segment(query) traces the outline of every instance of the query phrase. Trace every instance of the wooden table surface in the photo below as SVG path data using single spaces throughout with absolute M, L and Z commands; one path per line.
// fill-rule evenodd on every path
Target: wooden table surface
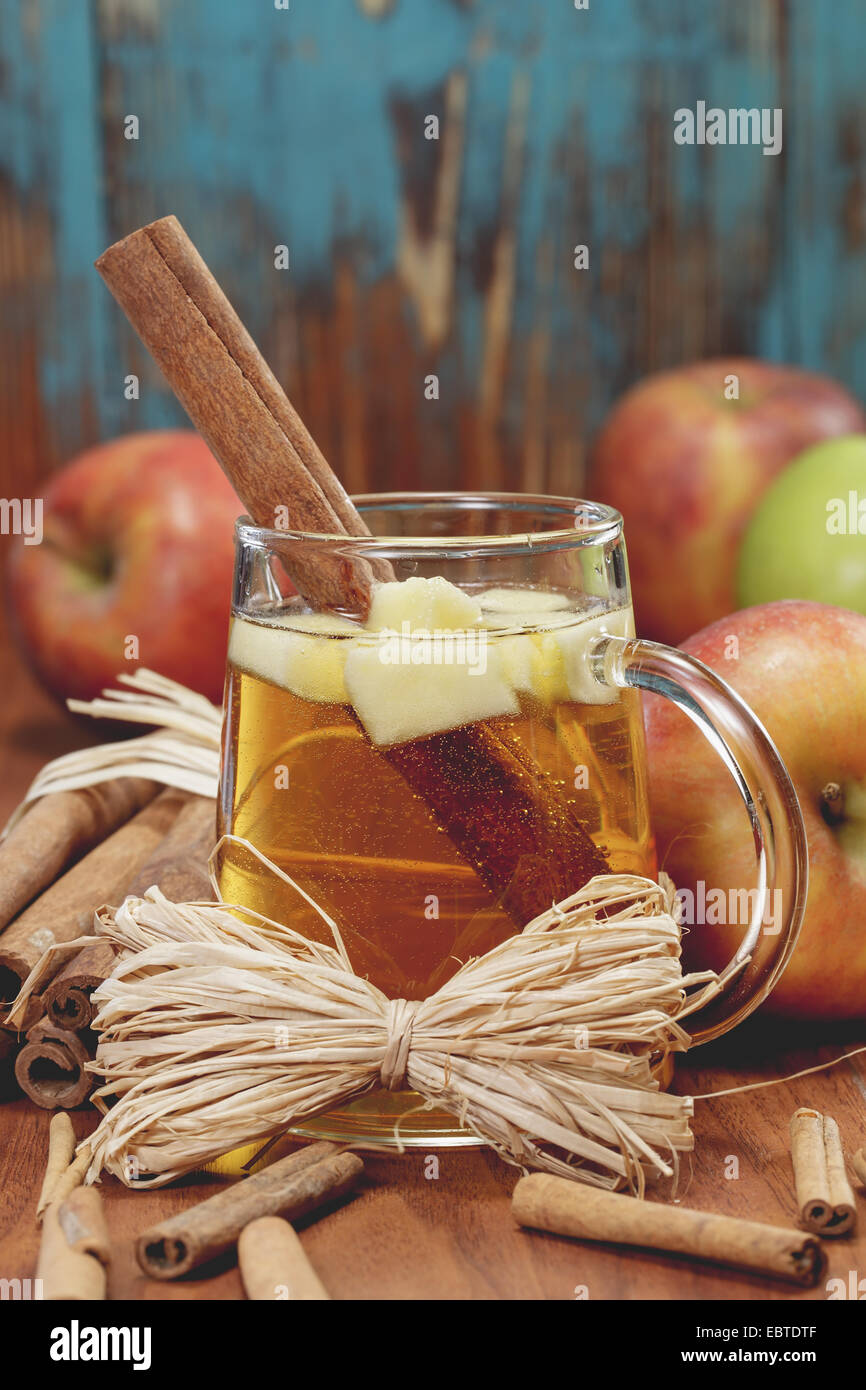
M 649 1252 L 589 1245 L 517 1229 L 508 1206 L 517 1173 L 489 1152 L 477 1151 L 439 1152 L 439 1177 L 427 1178 L 422 1151 L 395 1158 L 370 1157 L 361 1193 L 303 1229 L 303 1243 L 329 1291 L 338 1299 L 496 1299 L 803 1300 L 828 1298 L 825 1281 L 812 1291 Z M 810 1104 L 836 1117 L 848 1152 L 866 1143 L 866 1054 L 824 1072 L 761 1091 L 697 1102 L 694 1123 L 696 1150 L 683 1166 L 678 1199 L 687 1205 L 788 1226 L 795 1224 L 787 1125 L 795 1107 Z M 678 1063 L 677 1089 L 690 1095 L 781 1076 L 840 1055 L 864 1041 L 863 1030 L 788 1031 L 753 1023 Z M 243 1296 L 237 1270 L 228 1263 L 204 1277 L 166 1284 L 146 1279 L 139 1271 L 133 1255 L 133 1238 L 150 1224 L 200 1199 L 221 1184 L 205 1178 L 152 1194 L 131 1192 L 109 1178 L 103 1188 L 116 1254 L 110 1277 L 110 1296 L 117 1299 L 235 1299 Z M 7 644 L 0 640 L 0 817 L 8 814 L 43 760 L 98 737 L 67 718 L 32 682 Z M 0 1278 L 28 1277 L 34 1273 L 38 1241 L 34 1212 L 44 1164 L 49 1115 L 19 1097 L 0 1105 Z M 859 1194 L 860 1236 L 825 1243 L 829 1261 L 828 1277 L 849 1281 L 851 1271 L 866 1270 L 866 1198 Z M 72 1115 L 77 1133 L 84 1136 L 95 1120 L 86 1108 Z

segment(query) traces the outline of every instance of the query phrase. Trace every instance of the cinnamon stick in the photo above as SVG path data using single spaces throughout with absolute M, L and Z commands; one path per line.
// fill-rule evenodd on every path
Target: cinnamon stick
M 78 1186 L 59 1202 L 59 1222 L 70 1248 L 91 1255 L 106 1266 L 110 1263 L 111 1247 L 100 1192 L 96 1186 Z
M 164 836 L 190 794 L 169 787 L 65 873 L 32 904 L 0 935 L 0 1017 L 15 998 L 41 956 L 51 947 L 91 933 L 94 910 L 105 902 L 118 902 L 124 895 L 127 886 Z M 18 1010 L 5 1024 L 26 1032 L 43 1013 L 41 994 L 32 992 L 23 1010 Z
M 329 1296 L 308 1259 L 298 1236 L 289 1222 L 278 1216 L 264 1216 L 253 1221 L 242 1229 L 238 1242 L 239 1269 L 247 1296 L 251 1301 L 329 1301 Z
M 194 796 L 181 809 L 173 825 L 125 890 L 126 895 L 142 896 L 152 885 L 158 886 L 167 897 L 178 902 L 211 900 L 213 896 L 207 870 L 207 862 L 215 841 L 215 807 L 212 799 Z M 95 1012 L 90 996 L 111 972 L 116 957 L 110 942 L 102 939 L 85 947 L 61 970 L 44 992 L 43 1003 L 46 1017 L 58 1028 L 76 1031 L 90 1026 Z
M 568 1179 L 546 1174 L 532 1174 L 519 1180 L 513 1192 L 512 1211 L 520 1225 L 581 1239 L 665 1250 L 785 1280 L 806 1287 L 815 1286 L 827 1264 L 819 1242 L 812 1236 L 751 1221 L 638 1199 L 627 1195 L 608 1192 Z
M 53 1202 L 46 1209 L 36 1274 L 37 1280 L 41 1281 L 42 1298 L 48 1301 L 100 1301 L 106 1298 L 107 1268 L 111 1254 L 100 1194 L 95 1187 L 76 1189 L 63 1203 Z
M 16 1058 L 18 1045 L 14 1034 L 0 1027 L 0 1101 L 11 1098 L 18 1094 L 18 1086 L 14 1071 L 14 1063 Z
M 52 1117 L 49 1127 L 49 1145 L 45 1173 L 37 1205 L 37 1218 L 41 1215 L 52 1199 L 52 1193 L 59 1179 L 69 1166 L 72 1161 L 75 1149 L 76 1139 L 72 1123 L 66 1111 L 60 1111 Z
M 82 948 L 59 973 L 45 991 L 42 1000 L 45 1018 L 62 1031 L 77 1032 L 90 1027 L 96 1011 L 92 1003 L 92 992 L 110 975 L 115 959 L 115 951 L 108 940 L 97 940 Z
M 296 528 L 323 534 L 367 535 L 368 531 L 209 269 L 175 217 L 169 216 L 139 229 L 106 250 L 95 265 L 196 426 L 229 477 L 249 514 L 259 526 L 275 528 L 280 507 L 286 508 Z M 289 575 L 318 608 L 339 608 L 364 618 L 369 608 L 369 567 L 349 557 L 336 561 L 331 556 L 310 554 L 303 575 Z
M 36 1217 L 39 1222 L 50 1204 L 65 1201 L 84 1180 L 90 1161 L 90 1144 L 83 1144 L 76 1155 L 76 1139 L 71 1120 L 66 1110 L 60 1110 L 52 1116 L 49 1127 L 49 1145 L 45 1173 L 36 1208 Z
M 825 1238 L 847 1235 L 854 1229 L 856 1218 L 855 1198 L 846 1174 L 838 1127 L 834 1119 L 810 1108 L 802 1107 L 795 1112 L 790 1122 L 791 1148 L 797 1202 L 803 1227 Z
M 176 217 L 167 217 L 140 229 L 104 251 L 96 267 L 232 482 L 254 522 L 272 529 L 279 506 L 285 508 L 294 531 L 363 537 L 368 531 Z M 472 860 L 485 881 L 509 905 L 519 926 L 549 907 L 551 898 L 545 874 L 527 873 L 527 852 L 553 858 L 547 847 L 551 824 L 558 828 L 554 851 L 563 871 L 564 892 L 573 892 L 609 865 L 550 778 L 516 776 L 513 751 L 504 751 L 498 739 L 484 730 L 454 730 L 437 749 L 450 755 L 450 767 L 440 768 L 437 757 L 391 750 L 385 755 L 405 772 L 415 790 L 427 800 L 445 830 L 466 846 L 481 826 L 461 813 L 463 799 L 479 800 L 489 787 L 506 786 L 515 798 L 503 795 L 480 818 L 496 822 L 497 835 L 481 835 Z M 361 620 L 367 616 L 374 570 L 347 545 L 345 555 L 337 558 L 308 545 L 304 571 L 288 568 L 294 584 L 315 609 L 335 609 Z M 485 791 L 479 792 L 468 771 L 483 780 Z
M 477 724 L 382 750 L 388 760 L 418 792 L 428 799 L 454 842 L 517 923 L 526 924 L 554 902 L 563 899 L 596 874 L 608 872 L 607 862 L 588 835 L 580 839 L 576 834 L 577 823 L 567 803 L 560 798 L 547 775 L 529 761 L 517 742 L 497 733 L 490 724 Z
M 32 804 L 0 843 L 0 930 L 4 927 L 65 869 L 153 799 L 159 789 L 157 783 L 143 779 L 125 777 L 110 780 L 85 789 L 47 794 Z
M 21 1088 L 34 1103 L 45 1109 L 72 1109 L 83 1103 L 95 1084 L 95 1077 L 84 1069 L 92 1058 L 95 1047 L 88 1048 L 81 1034 L 58 1029 L 41 1020 L 28 1032 L 26 1040 L 15 1060 L 15 1076 Z
M 197 1205 L 145 1231 L 137 1240 L 136 1255 L 143 1272 L 157 1279 L 173 1279 L 231 1249 L 245 1226 L 260 1216 L 282 1215 L 293 1220 L 348 1192 L 357 1183 L 364 1166 L 358 1155 L 340 1151 L 336 1145 L 322 1142 L 305 1147 L 252 1176 L 243 1179 Z
M 79 1149 L 67 1168 L 59 1177 L 50 1192 L 50 1202 L 64 1202 L 73 1192 L 83 1184 L 91 1161 L 90 1147 L 86 1146 Z

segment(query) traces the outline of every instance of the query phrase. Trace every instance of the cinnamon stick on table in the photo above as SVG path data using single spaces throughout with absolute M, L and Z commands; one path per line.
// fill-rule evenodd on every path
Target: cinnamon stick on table
M 111 1257 L 111 1249 L 99 1189 L 92 1186 L 88 1188 L 77 1187 L 62 1203 L 52 1202 L 46 1210 L 36 1274 L 42 1285 L 42 1297 L 47 1301 L 100 1301 L 106 1298 L 107 1270 Z
M 853 1231 L 856 1221 L 856 1204 L 854 1195 L 847 1177 L 838 1126 L 834 1119 L 811 1108 L 801 1107 L 793 1115 L 790 1124 L 791 1147 L 797 1203 L 802 1227 L 825 1238 L 846 1235 Z
M 282 1215 L 294 1220 L 347 1193 L 355 1186 L 363 1170 L 363 1162 L 355 1153 L 341 1152 L 335 1144 L 320 1142 L 304 1147 L 257 1173 L 236 1183 L 204 1201 L 145 1231 L 137 1240 L 136 1255 L 142 1270 L 153 1278 L 174 1279 L 230 1249 L 248 1223 L 261 1216 Z
M 37 1203 L 36 1214 L 38 1221 L 51 1202 L 62 1200 L 83 1180 L 85 1170 L 82 1163 L 75 1165 L 76 1136 L 68 1112 L 61 1110 L 53 1115 L 49 1127 L 49 1144 L 45 1174 Z
M 35 1103 L 47 1109 L 74 1108 L 82 1103 L 96 1084 L 93 1074 L 84 1069 L 93 1056 L 95 1040 L 89 1030 L 95 1011 L 91 1001 L 92 991 L 111 973 L 116 957 L 109 941 L 95 941 L 79 951 L 49 986 L 42 997 L 33 997 L 33 1008 L 45 1008 L 45 1015 L 28 1029 L 26 1041 L 15 1061 L 15 1077 L 21 1088 Z M 166 808 L 182 807 L 164 837 L 160 838 L 138 873 L 124 885 L 120 895 L 141 894 L 155 884 L 176 901 L 205 900 L 212 897 L 206 864 L 215 840 L 215 806 L 213 800 L 169 789 L 154 803 L 144 845 L 148 842 L 158 810 L 160 823 Z M 90 888 L 100 906 L 102 898 L 98 879 Z
M 57 1028 L 41 1019 L 28 1031 L 26 1040 L 15 1060 L 15 1076 L 22 1090 L 37 1105 L 45 1109 L 73 1109 L 82 1104 L 96 1084 L 96 1077 L 84 1069 L 95 1053 L 95 1041 L 84 1035 Z
M 747 1220 L 643 1200 L 602 1190 L 557 1175 L 533 1173 L 518 1180 L 512 1198 L 512 1212 L 520 1225 L 580 1239 L 664 1250 L 776 1277 L 806 1287 L 814 1287 L 827 1264 L 818 1240 L 808 1234 Z
M 46 794 L 32 804 L 0 843 L 0 929 L 6 926 L 22 908 L 34 899 L 80 856 L 95 846 L 155 797 L 159 789 L 157 782 L 123 776 L 84 789 Z
M 239 1268 L 247 1298 L 252 1301 L 328 1301 L 330 1297 L 307 1257 L 297 1233 L 288 1221 L 278 1216 L 261 1216 L 252 1221 L 241 1231 L 238 1243 Z
M 6 1008 L 15 998 L 41 956 L 51 947 L 92 933 L 94 910 L 106 902 L 119 902 L 133 878 L 163 838 L 190 794 L 169 787 L 89 853 L 52 885 L 0 935 L 0 1021 L 6 1014 Z M 42 1014 L 41 994 L 32 992 L 24 1007 L 18 1008 L 4 1023 L 23 1032 L 30 1028 Z
M 19 1088 L 14 1072 L 14 1064 L 16 1059 L 18 1044 L 15 1035 L 7 1030 L 0 1028 L 0 1102 L 17 1096 Z
M 210 798 L 192 796 L 182 808 L 173 824 L 143 866 L 125 889 L 125 895 L 141 896 L 154 884 L 170 899 L 179 902 L 212 900 L 213 895 L 208 875 L 207 863 L 215 842 L 215 803 Z M 114 950 L 108 940 L 98 940 L 83 948 L 58 974 L 44 992 L 43 1002 L 46 1018 L 58 1028 L 74 1031 L 89 1027 L 95 1012 L 91 999 L 93 991 L 111 972 L 115 959 Z
M 212 275 L 176 218 L 169 216 L 136 231 L 108 249 L 95 265 L 233 484 L 255 524 L 271 529 L 276 525 L 277 508 L 285 507 L 293 530 L 361 538 L 369 532 Z M 488 725 L 440 736 L 451 763 L 446 768 L 418 742 L 384 752 L 430 806 L 442 827 L 464 848 L 474 846 L 472 861 L 482 880 L 498 894 L 520 927 L 550 906 L 548 878 L 520 871 L 527 858 L 556 859 L 563 872 L 557 895 L 574 891 L 609 865 L 552 780 L 537 769 L 521 771 Z M 348 544 L 340 558 L 308 548 L 302 573 L 286 565 L 294 584 L 315 610 L 335 609 L 362 621 L 368 614 L 373 577 L 387 577 L 380 562 L 372 565 Z M 496 837 L 482 833 L 490 817 L 476 785 L 467 786 L 467 773 L 456 775 L 461 756 L 488 785 L 508 792 L 496 798 Z

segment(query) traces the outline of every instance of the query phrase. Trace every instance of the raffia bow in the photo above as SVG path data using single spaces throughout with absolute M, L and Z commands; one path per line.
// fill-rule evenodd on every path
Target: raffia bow
M 104 1115 L 92 1139 L 91 1180 L 104 1168 L 129 1183 L 163 1184 L 243 1143 L 271 1136 L 380 1087 L 417 1091 L 420 1105 L 444 1109 L 511 1163 L 643 1194 L 647 1175 L 674 1176 L 680 1153 L 692 1147 L 692 1100 L 660 1091 L 652 1067 L 662 1056 L 690 1044 L 680 1020 L 720 988 L 717 976 L 682 974 L 672 885 L 629 875 L 600 876 L 485 955 L 468 961 L 436 993 L 421 1001 L 393 1000 L 353 972 L 337 926 L 297 885 L 244 841 L 237 841 L 312 903 L 333 932 L 335 946 L 320 944 L 253 912 L 219 903 L 173 904 L 156 889 L 98 914 L 98 928 L 121 952 L 112 975 L 97 989 L 99 1044 L 93 1069 L 105 1082 L 92 1098 Z

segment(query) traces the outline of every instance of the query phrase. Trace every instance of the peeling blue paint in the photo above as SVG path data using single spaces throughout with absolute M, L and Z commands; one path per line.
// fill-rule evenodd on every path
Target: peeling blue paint
M 456 243 L 457 318 L 439 367 L 466 394 L 476 389 L 484 344 L 484 298 L 478 275 L 479 250 L 494 236 L 501 218 L 504 142 L 515 75 L 525 75 L 529 90 L 523 173 L 515 226 L 518 249 L 511 334 L 513 360 L 521 367 L 532 327 L 549 318 L 557 380 L 570 373 L 593 421 L 630 377 L 648 365 L 646 287 L 650 250 L 665 235 L 667 252 L 701 275 L 726 326 L 708 348 L 751 352 L 828 369 L 866 398 L 866 296 L 859 244 L 849 245 L 850 203 L 866 197 L 862 58 L 866 13 L 825 0 L 792 0 L 783 10 L 769 0 L 730 0 L 724 8 L 681 0 L 592 0 L 589 11 L 575 11 L 569 0 L 399 1 L 383 19 L 365 18 L 355 0 L 294 0 L 286 12 L 263 0 L 160 0 L 155 34 L 99 31 L 99 6 L 67 0 L 2 0 L 0 119 L 2 172 L 23 208 L 48 211 L 58 292 L 39 324 L 41 387 L 47 408 L 61 414 L 92 395 L 103 432 L 176 421 L 180 414 L 154 374 L 139 404 L 123 401 L 121 384 L 132 340 L 90 265 L 107 241 L 139 222 L 174 210 L 188 227 L 257 335 L 267 331 L 277 299 L 332 283 L 334 244 L 348 246 L 359 285 L 368 287 L 393 273 L 400 225 L 401 176 L 391 104 L 395 96 L 422 103 L 458 68 L 467 76 L 467 110 Z M 701 99 L 713 106 L 784 106 L 785 149 L 777 161 L 754 149 L 673 149 L 673 111 Z M 628 280 L 611 290 L 601 275 L 607 249 L 630 266 Z M 542 241 L 552 246 L 552 282 L 540 292 L 536 265 Z M 591 271 L 578 279 L 570 260 L 577 241 L 591 246 Z M 291 279 L 274 278 L 273 245 L 290 247 Z M 142 122 L 139 142 L 122 140 L 122 119 L 132 112 Z M 506 404 L 509 421 L 520 424 L 522 379 Z M 756 269 L 748 258 L 770 240 L 769 263 Z M 683 289 L 682 316 L 702 312 Z M 669 337 L 658 354 L 674 358 L 677 339 Z M 853 148 L 844 152 L 840 132 L 846 120 Z M 706 263 L 694 262 L 704 239 Z

